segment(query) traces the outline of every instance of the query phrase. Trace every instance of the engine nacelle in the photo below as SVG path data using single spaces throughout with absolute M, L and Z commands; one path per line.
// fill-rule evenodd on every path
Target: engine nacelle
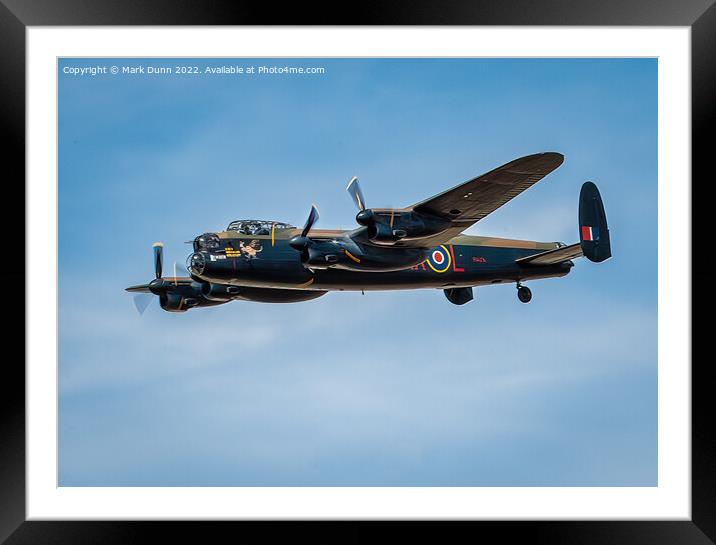
M 170 312 L 185 312 L 191 308 L 198 307 L 213 306 L 225 303 L 234 298 L 238 293 L 239 287 L 196 282 L 189 284 L 180 284 L 174 285 L 170 282 L 166 283 L 159 294 L 160 305 L 163 310 Z
M 240 288 L 236 286 L 211 283 L 206 282 L 201 285 L 201 292 L 203 297 L 211 301 L 217 301 L 226 302 L 236 297 L 240 292 Z
M 200 300 L 197 306 L 207 306 L 221 304 L 234 300 L 274 303 L 286 303 L 306 301 L 317 298 L 325 294 L 327 291 L 308 291 L 288 289 L 262 288 L 211 283 L 202 283 L 201 290 L 204 301 Z
M 161 295 L 160 296 L 160 305 L 163 310 L 170 312 L 184 312 L 191 307 L 186 305 L 184 303 L 185 298 L 181 295 L 176 293 L 166 293 Z
M 339 269 L 352 271 L 373 272 L 387 272 L 403 270 L 418 264 L 425 260 L 427 256 L 427 250 L 420 248 L 407 248 L 397 251 L 391 248 L 383 248 L 376 246 L 360 245 L 344 240 L 333 242 L 322 241 L 312 244 L 306 251 L 302 260 L 304 266 L 313 269 Z
M 413 266 L 425 260 L 427 256 L 427 250 L 423 248 L 403 248 L 399 251 L 370 244 L 360 244 L 346 236 L 328 240 L 314 239 L 298 236 L 292 239 L 289 243 L 292 247 L 301 253 L 301 261 L 304 266 L 312 270 L 339 269 L 354 271 L 381 272 L 399 271 Z M 375 224 L 381 229 L 380 224 Z
M 393 244 L 397 241 L 407 236 L 407 232 L 403 229 L 393 229 L 389 224 L 381 223 L 374 223 L 368 226 L 368 236 L 371 241 L 378 244 Z
M 327 291 L 317 291 L 285 289 L 265 288 L 242 287 L 238 298 L 242 300 L 257 302 L 272 303 L 291 303 L 307 301 L 326 295 Z
M 314 269 L 325 269 L 335 266 L 340 262 L 348 259 L 343 248 L 339 244 L 332 241 L 312 241 L 311 243 L 302 254 L 302 261 L 305 266 Z
M 367 210 L 359 213 L 358 222 L 367 226 L 368 237 L 373 243 L 383 245 L 393 245 L 399 241 L 408 241 L 437 234 L 450 227 L 450 221 L 410 211 L 380 210 L 382 211 Z

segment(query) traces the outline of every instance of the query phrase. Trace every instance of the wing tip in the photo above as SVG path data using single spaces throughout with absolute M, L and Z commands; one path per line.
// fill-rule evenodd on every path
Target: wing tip
M 545 176 L 562 165 L 565 159 L 564 155 L 558 152 L 552 151 L 548 151 L 525 156 L 516 159 L 500 168 L 514 169 L 522 171 L 531 170 Z
M 566 157 L 561 153 L 553 151 L 549 151 L 544 153 L 540 154 L 543 158 L 548 159 L 551 164 L 556 164 L 555 168 L 563 163 Z
M 561 166 L 565 159 L 564 155 L 558 152 L 552 151 L 547 151 L 523 156 L 503 165 L 494 170 L 514 170 L 522 172 L 530 171 L 544 175 L 548 174 L 560 166 Z

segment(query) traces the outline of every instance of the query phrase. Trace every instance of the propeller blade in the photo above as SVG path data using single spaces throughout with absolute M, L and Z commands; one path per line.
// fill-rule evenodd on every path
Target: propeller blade
M 353 176 L 347 186 L 346 188 L 360 212 L 366 209 L 365 200 L 357 177 Z
M 308 218 L 305 224 L 302 232 L 300 237 L 306 237 L 309 232 L 314 224 L 318 221 L 319 217 L 319 213 L 317 207 L 314 205 L 312 205 Z
M 155 271 L 155 276 L 158 280 L 162 275 L 163 257 L 163 243 L 159 242 L 153 244 L 154 257 Z
M 154 297 L 153 295 L 143 293 L 134 296 L 133 300 L 135 307 L 140 315 L 142 315 L 148 306 L 152 301 Z

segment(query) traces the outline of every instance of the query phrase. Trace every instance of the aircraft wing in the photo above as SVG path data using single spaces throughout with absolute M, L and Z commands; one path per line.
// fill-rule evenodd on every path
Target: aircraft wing
M 554 152 L 547 152 L 527 156 L 514 160 L 487 173 L 481 175 L 414 205 L 407 209 L 450 220 L 452 226 L 443 232 L 412 243 L 411 246 L 432 247 L 447 241 L 509 201 L 533 185 L 562 164 L 564 159 L 562 154 Z

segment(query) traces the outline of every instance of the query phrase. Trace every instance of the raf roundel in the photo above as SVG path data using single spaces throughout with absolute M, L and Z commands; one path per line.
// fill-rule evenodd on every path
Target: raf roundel
M 430 252 L 430 256 L 427 262 L 428 266 L 436 273 L 444 273 L 450 268 L 452 260 L 448 248 L 442 245 Z

